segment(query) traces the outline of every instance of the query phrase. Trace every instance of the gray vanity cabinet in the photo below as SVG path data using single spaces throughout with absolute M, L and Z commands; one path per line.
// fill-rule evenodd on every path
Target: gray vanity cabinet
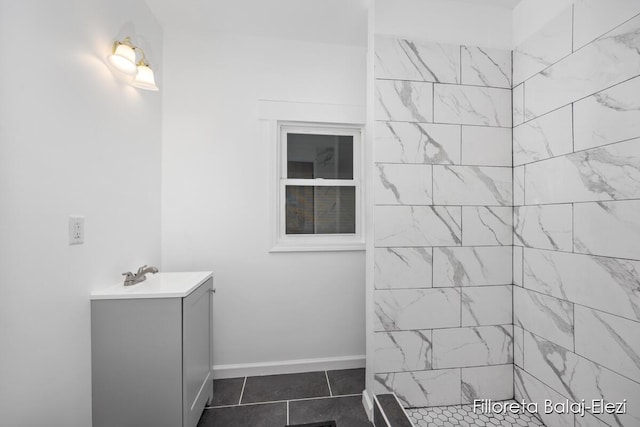
M 93 427 L 138 427 L 142 426 L 165 427 L 195 427 L 207 402 L 213 398 L 212 366 L 212 291 L 213 279 L 209 275 L 201 284 L 184 296 L 145 295 L 144 297 L 103 299 L 92 298 L 91 304 L 92 356 L 92 391 Z

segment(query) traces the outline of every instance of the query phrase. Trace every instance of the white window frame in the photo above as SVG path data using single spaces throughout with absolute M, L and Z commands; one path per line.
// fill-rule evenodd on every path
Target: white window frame
M 274 171 L 275 205 L 274 243 L 270 252 L 319 251 L 352 251 L 365 249 L 363 228 L 364 224 L 363 193 L 363 152 L 362 148 L 363 134 L 362 126 L 350 124 L 318 123 L 300 122 L 283 122 L 276 122 L 275 165 Z M 333 234 L 286 234 L 286 185 L 321 186 L 355 186 L 356 219 L 355 233 Z M 353 136 L 353 180 L 337 179 L 287 179 L 287 153 L 286 146 L 288 133 L 338 135 Z

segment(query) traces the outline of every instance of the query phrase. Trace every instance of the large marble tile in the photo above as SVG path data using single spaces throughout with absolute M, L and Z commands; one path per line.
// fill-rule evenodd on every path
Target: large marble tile
M 433 331 L 432 339 L 433 351 L 433 367 L 437 369 L 457 367 L 468 367 L 505 364 L 513 363 L 513 325 L 504 325 L 502 326 L 490 326 L 459 328 L 439 329 Z
M 588 203 L 575 204 L 574 209 L 574 252 L 631 259 L 640 259 L 640 214 L 640 200 L 631 201 Z
M 524 329 L 518 326 L 514 326 L 514 364 L 522 369 L 524 366 Z
M 524 285 L 523 270 L 524 255 L 524 251 L 523 247 L 515 246 L 513 248 L 513 284 L 521 287 Z
M 287 402 L 279 402 L 277 403 L 247 405 L 206 409 L 203 413 L 198 423 L 198 427 L 271 427 L 283 425 L 287 422 Z
M 513 249 L 509 246 L 498 246 L 496 247 L 444 247 L 434 248 L 433 261 L 434 287 L 470 286 L 487 285 L 499 285 L 510 284 L 512 279 L 511 262 Z
M 377 206 L 375 209 L 376 225 L 374 234 L 376 247 L 393 247 L 398 246 L 403 247 L 461 245 L 461 207 L 395 206 Z
M 534 163 L 526 166 L 525 188 L 527 204 L 540 204 L 628 199 L 640 198 L 640 139 L 628 141 L 596 148 Z
M 524 286 L 536 291 L 630 319 L 640 321 L 640 261 L 633 261 L 604 257 L 529 249 L 525 249 L 524 258 Z
M 504 206 L 498 207 L 468 206 L 462 207 L 462 222 L 464 225 L 462 229 L 462 243 L 466 246 L 475 246 L 512 245 L 512 218 L 513 208 Z
M 573 152 L 572 113 L 570 105 L 513 128 L 513 153 L 514 165 L 520 165 Z
M 632 321 L 584 307 L 575 305 L 575 352 L 584 357 L 633 380 L 640 382 L 640 322 Z
M 580 99 L 638 75 L 640 70 L 640 15 L 601 37 L 527 81 L 525 87 L 525 109 L 536 117 L 545 113 Z
M 634 16 L 640 13 L 640 3 L 636 0 L 576 0 L 574 8 L 574 50 L 578 49 L 609 31 Z
M 506 285 L 504 286 L 489 286 L 469 287 L 461 289 L 462 309 L 462 326 L 478 326 L 499 325 L 512 323 L 512 285 Z
M 375 332 L 374 336 L 374 369 L 376 373 L 411 371 L 418 371 L 431 369 L 432 350 L 431 339 L 431 330 L 413 330 L 407 331 Z
M 511 166 L 512 162 L 512 133 L 510 128 L 502 128 L 478 126 L 462 126 L 462 158 L 461 163 L 465 165 L 492 166 Z
M 481 399 L 504 400 L 513 398 L 513 364 L 467 368 L 461 369 L 462 395 L 462 404 L 471 403 L 477 399 Z
M 476 85 L 511 89 L 511 51 L 507 50 L 479 48 L 479 47 L 461 46 L 461 84 Z
M 512 108 L 513 122 L 513 126 L 517 126 L 523 123 L 525 119 L 524 106 L 524 83 L 522 83 L 512 89 Z
M 374 248 L 374 281 L 376 289 L 409 288 L 427 288 L 432 287 L 432 248 L 415 247 L 413 248 Z
M 640 93 L 640 76 L 584 99 L 574 104 L 575 140 L 575 149 L 580 150 L 604 145 L 629 139 L 640 137 L 640 99 L 637 94 Z
M 435 370 L 381 374 L 376 374 L 374 388 L 375 394 L 388 393 L 395 393 L 404 407 L 422 407 L 460 404 L 461 394 L 461 376 L 460 369 L 441 369 Z
M 434 84 L 434 122 L 439 123 L 449 123 L 471 125 L 506 127 L 511 127 L 511 91 L 507 89 L 441 84 Z
M 460 83 L 460 45 L 443 44 L 404 39 L 387 36 L 377 35 L 374 40 L 375 60 L 374 69 L 375 77 L 381 79 L 411 80 L 450 83 Z
M 375 120 L 394 121 L 421 122 L 433 122 L 433 84 L 424 82 L 399 81 L 389 80 L 376 80 L 375 87 L 376 94 L 374 112 Z
M 379 205 L 428 205 L 432 204 L 432 166 L 419 164 L 387 164 L 377 163 L 375 169 L 375 184 L 374 193 L 375 203 Z
M 445 164 L 460 164 L 461 151 L 460 144 L 460 126 L 453 125 L 399 122 L 375 122 L 375 156 L 376 162 L 396 163 Z
M 353 368 L 349 369 L 330 370 L 326 371 L 327 377 L 331 391 L 332 396 L 339 396 L 352 395 L 356 394 L 360 395 L 365 388 L 365 384 L 366 368 Z
M 523 401 L 527 402 L 536 403 L 538 410 L 538 415 L 547 426 L 552 427 L 574 427 L 572 414 L 562 414 L 551 411 L 548 414 L 544 409 L 545 401 L 549 400 L 552 402 L 562 402 L 566 400 L 566 396 L 561 395 L 533 376 L 518 367 L 514 367 L 514 389 L 515 399 L 519 402 Z
M 572 251 L 573 246 L 572 237 L 572 225 L 573 217 L 571 204 L 559 204 L 557 205 L 544 205 L 522 206 L 514 207 L 514 224 L 513 229 L 514 241 L 514 245 L 544 249 L 550 249 L 564 251 Z
M 513 200 L 514 206 L 519 206 L 525 204 L 525 166 L 513 167 Z
M 574 336 L 573 309 L 573 304 L 559 299 L 541 294 L 522 288 L 514 287 L 514 325 L 519 326 L 526 330 L 550 340 L 568 349 L 573 349 Z
M 514 85 L 518 85 L 526 79 L 543 70 L 572 52 L 572 7 L 570 6 L 561 13 L 519 46 L 513 51 L 513 77 Z
M 487 205 L 512 206 L 512 175 L 511 168 L 501 167 L 461 166 L 448 166 L 434 165 L 434 203 L 438 205 Z
M 607 402 L 623 402 L 626 398 L 627 404 L 627 413 L 618 415 L 600 414 L 594 414 L 600 419 L 612 426 L 626 427 L 640 425 L 640 384 L 605 368 L 543 338 L 525 332 L 525 370 L 547 385 L 573 401 L 603 399 Z
M 446 289 L 388 290 L 376 290 L 374 295 L 375 311 L 375 322 L 374 327 L 376 331 L 414 330 L 447 327 L 455 327 L 460 325 L 460 295 L 457 289 L 450 288 Z
M 330 397 L 330 392 L 327 382 L 325 373 L 323 371 L 311 372 L 247 377 L 241 399 L 241 404 L 268 402 L 316 397 Z

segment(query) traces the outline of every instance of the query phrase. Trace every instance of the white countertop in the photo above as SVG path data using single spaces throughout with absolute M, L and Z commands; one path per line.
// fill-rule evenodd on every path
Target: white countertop
M 213 276 L 212 272 L 162 272 L 155 274 L 147 274 L 147 279 L 137 284 L 125 287 L 122 283 L 96 291 L 91 294 L 91 300 L 120 299 L 164 298 L 181 298 L 186 296 L 207 280 Z

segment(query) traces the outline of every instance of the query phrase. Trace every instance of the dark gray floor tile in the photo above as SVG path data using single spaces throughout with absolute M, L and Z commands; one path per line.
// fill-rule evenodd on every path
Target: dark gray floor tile
M 244 377 L 240 378 L 222 379 L 214 380 L 214 391 L 213 400 L 210 406 L 238 405 L 239 403 L 244 382 Z
M 309 372 L 311 373 L 288 374 L 264 376 L 248 377 L 246 382 L 242 400 L 243 404 L 248 403 L 265 402 L 316 397 L 329 396 L 329 391 L 328 386 L 324 372 Z
M 198 427 L 284 427 L 287 423 L 287 413 L 286 402 L 281 403 L 263 404 L 206 409 L 203 414 L 198 424 Z
M 290 424 L 301 424 L 306 423 L 321 422 L 329 420 L 335 420 L 338 427 L 372 427 L 372 424 L 369 422 L 362 403 L 362 398 L 359 396 L 351 396 L 347 397 L 340 397 L 295 401 L 289 402 L 289 414 Z
M 353 394 L 361 394 L 365 388 L 365 368 L 353 369 L 329 371 L 327 373 L 331 387 L 331 391 L 334 396 Z

